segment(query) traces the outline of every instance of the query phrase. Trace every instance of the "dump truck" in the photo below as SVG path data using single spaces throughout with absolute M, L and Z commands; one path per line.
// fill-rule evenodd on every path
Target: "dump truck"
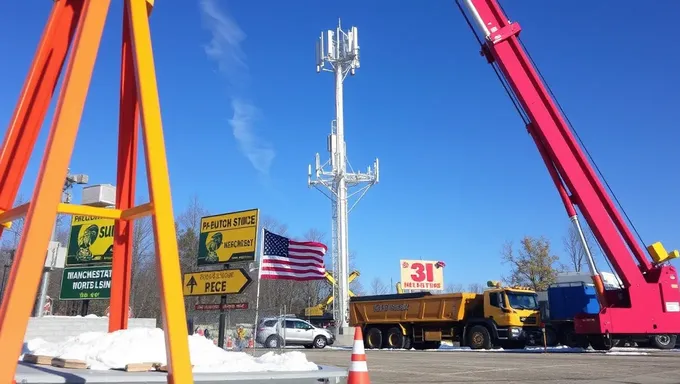
M 474 349 L 491 349 L 497 347 L 508 349 L 524 348 L 528 343 L 537 344 L 543 339 L 540 314 L 536 293 L 528 288 L 515 286 L 506 288 L 490 280 L 484 293 L 462 293 L 433 294 L 428 292 L 405 293 L 365 296 L 357 296 L 350 298 L 350 325 L 362 327 L 365 347 L 372 349 L 436 349 L 440 347 L 442 340 L 449 340 Z

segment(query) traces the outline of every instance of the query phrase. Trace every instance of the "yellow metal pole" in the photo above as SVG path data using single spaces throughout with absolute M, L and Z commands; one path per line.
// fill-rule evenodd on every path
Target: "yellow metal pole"
M 144 140 L 150 198 L 154 212 L 153 219 L 156 242 L 156 252 L 159 287 L 161 292 L 168 370 L 168 382 L 176 384 L 192 384 L 193 380 L 188 343 L 188 336 L 178 249 L 176 237 L 167 163 L 160 108 L 148 15 L 151 8 L 147 0 L 126 0 L 132 35 L 140 110 Z

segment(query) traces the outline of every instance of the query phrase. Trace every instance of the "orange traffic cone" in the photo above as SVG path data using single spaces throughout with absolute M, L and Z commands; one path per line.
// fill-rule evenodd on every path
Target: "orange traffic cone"
M 355 332 L 351 360 L 347 380 L 347 384 L 370 384 L 370 380 L 367 368 L 366 353 L 365 355 L 362 331 L 360 327 L 355 327 Z

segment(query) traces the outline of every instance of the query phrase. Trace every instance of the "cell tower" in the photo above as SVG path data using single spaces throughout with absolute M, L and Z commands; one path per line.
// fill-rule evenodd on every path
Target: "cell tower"
M 308 185 L 316 187 L 332 200 L 332 246 L 333 274 L 337 284 L 333 289 L 333 316 L 340 334 L 344 334 L 348 324 L 349 308 L 348 214 L 371 187 L 379 181 L 379 164 L 376 158 L 372 169 L 369 165 L 366 173 L 354 172 L 347 159 L 344 135 L 343 102 L 343 82 L 348 73 L 354 75 L 359 66 L 358 30 L 355 26 L 346 32 L 342 30 L 340 20 L 336 29 L 322 32 L 317 42 L 316 51 L 316 73 L 323 71 L 335 73 L 335 96 L 336 116 L 331 125 L 331 133 L 328 138 L 329 160 L 321 165 L 319 153 L 316 154 L 315 171 L 316 180 L 312 180 L 312 165 L 308 169 Z M 352 206 L 348 208 L 350 198 L 355 198 Z M 329 195 L 319 186 L 323 186 L 330 191 Z M 327 63 L 331 68 L 326 68 Z

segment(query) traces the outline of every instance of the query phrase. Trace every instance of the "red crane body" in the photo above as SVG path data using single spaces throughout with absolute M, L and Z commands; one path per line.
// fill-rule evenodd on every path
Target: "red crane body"
M 578 207 L 588 223 L 604 254 L 623 283 L 622 289 L 603 291 L 604 297 L 600 298 L 601 310 L 597 315 L 579 314 L 575 320 L 575 329 L 578 334 L 603 335 L 680 334 L 680 293 L 676 269 L 668 263 L 650 263 L 644 251 L 638 243 L 591 166 L 523 46 L 518 37 L 522 27 L 516 22 L 510 22 L 496 0 L 465 0 L 470 11 L 486 38 L 483 44 L 482 51 L 488 62 L 497 64 L 530 121 L 527 128 L 535 142 L 556 185 L 570 217 L 576 217 L 574 206 Z M 665 252 L 660 244 L 650 247 L 650 252 Z M 666 254 L 666 259 L 677 257 L 677 250 L 670 255 Z

